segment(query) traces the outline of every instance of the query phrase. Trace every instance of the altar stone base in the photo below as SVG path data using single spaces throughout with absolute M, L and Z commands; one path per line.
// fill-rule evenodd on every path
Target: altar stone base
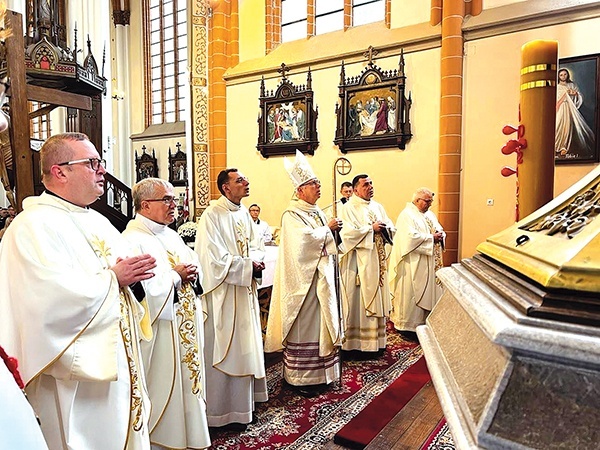
M 600 328 L 530 317 L 514 307 L 515 301 L 510 302 L 459 263 L 437 272 L 445 288 L 445 293 L 429 316 L 426 325 L 418 327 L 417 331 L 434 384 L 457 447 L 461 449 L 585 449 L 600 448 L 600 332 Z

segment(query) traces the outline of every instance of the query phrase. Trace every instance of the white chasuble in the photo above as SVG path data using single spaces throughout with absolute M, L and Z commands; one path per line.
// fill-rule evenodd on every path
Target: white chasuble
M 255 401 L 267 401 L 267 395 L 260 315 L 257 291 L 257 279 L 253 275 L 253 261 L 262 261 L 264 257 L 264 243 L 255 234 L 251 216 L 244 206 L 235 204 L 224 197 L 212 202 L 200 218 L 197 231 L 195 249 L 198 254 L 204 278 L 204 292 L 203 299 L 208 317 L 205 324 L 205 355 L 207 378 L 207 405 L 209 426 L 221 426 L 232 422 L 247 423 L 251 421 Z
M 354 195 L 339 209 L 339 217 L 344 221 L 340 234 L 343 252 L 340 263 L 341 290 L 344 308 L 346 331 L 346 339 L 343 350 L 378 351 L 386 346 L 385 321 L 391 309 L 391 304 L 387 276 L 387 245 L 381 233 L 374 233 L 373 222 L 385 222 L 390 239 L 394 236 L 395 229 L 392 222 L 387 215 L 382 205 L 372 200 L 368 201 Z
M 197 254 L 185 244 L 177 232 L 162 224 L 156 223 L 139 214 L 130 222 L 122 235 L 142 252 L 147 253 L 156 258 L 155 276 L 142 282 L 149 310 L 153 333 L 153 340 L 141 344 L 149 396 L 152 403 L 150 422 L 151 442 L 167 448 L 205 448 L 211 446 L 206 414 L 204 359 L 204 318 L 201 303 L 190 282 L 183 282 L 173 267 L 178 264 L 187 263 L 198 266 L 198 283 L 203 283 Z
M 414 204 L 409 202 L 399 216 L 396 224 L 397 230 L 389 265 L 393 310 L 390 318 L 398 330 L 415 331 L 416 327 L 425 323 L 426 317 L 442 294 L 442 288 L 436 281 L 435 275 L 436 265 L 435 251 L 440 249 L 440 244 L 434 244 L 433 234 L 437 231 L 442 231 L 441 226 L 432 212 L 422 213 Z
M 266 353 L 284 349 L 284 375 L 287 382 L 294 385 L 308 385 L 332 382 L 339 374 L 337 347 L 341 345 L 342 334 L 335 288 L 334 258 L 337 251 L 333 235 L 326 224 L 327 219 L 319 208 L 301 200 L 293 200 L 283 214 L 279 252 L 269 313 L 265 349 Z
M 52 195 L 45 193 L 38 197 L 29 197 L 24 202 L 24 211 L 19 214 L 5 235 L 0 253 L 0 281 L 5 293 L 0 299 L 0 341 L 7 351 L 18 359 L 29 398 L 40 419 L 44 436 L 51 449 L 104 450 L 109 449 L 150 449 L 147 423 L 150 406 L 147 397 L 138 339 L 151 337 L 151 330 L 144 310 L 128 289 L 119 289 L 117 278 L 109 268 L 120 258 L 133 256 L 131 248 L 107 219 L 91 209 L 81 208 Z

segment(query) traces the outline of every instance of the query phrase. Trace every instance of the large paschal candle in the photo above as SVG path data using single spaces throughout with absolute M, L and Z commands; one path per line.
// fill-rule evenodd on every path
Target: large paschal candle
M 517 173 L 519 186 L 518 195 L 518 218 L 522 219 L 553 199 L 554 169 L 554 159 L 556 107 L 556 86 L 558 47 L 558 41 L 534 40 L 522 46 L 520 85 L 520 123 L 524 126 L 523 135 L 527 142 L 527 146 L 523 151 L 523 162 L 517 166 Z

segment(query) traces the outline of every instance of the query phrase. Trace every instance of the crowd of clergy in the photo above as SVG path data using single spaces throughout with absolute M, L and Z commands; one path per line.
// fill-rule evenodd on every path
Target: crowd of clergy
M 321 184 L 302 152 L 284 160 L 284 168 L 290 176 L 292 199 L 282 215 L 278 253 L 266 333 L 263 343 L 258 295 L 263 270 L 268 226 L 260 225 L 258 204 L 246 209 L 241 200 L 250 195 L 250 181 L 236 168 L 225 169 L 216 178 L 221 197 L 211 202 L 198 221 L 194 250 L 169 225 L 175 220 L 176 202 L 173 186 L 165 180 L 147 177 L 132 188 L 135 217 L 120 234 L 105 217 L 88 207 L 104 192 L 105 163 L 85 134 L 66 132 L 47 139 L 39 154 L 45 193 L 24 200 L 22 210 L 5 233 L 0 250 L 0 282 L 4 289 L 0 301 L 0 355 L 7 364 L 0 364 L 3 403 L 11 408 L 0 408 L 0 434 L 7 448 L 70 450 L 205 448 L 211 446 L 209 427 L 221 427 L 242 432 L 254 420 L 255 403 L 268 401 L 264 353 L 283 352 L 283 376 L 287 387 L 307 397 L 319 395 L 341 376 L 341 351 L 375 357 L 386 348 L 386 323 L 389 318 L 401 332 L 413 333 L 424 321 L 443 291 L 434 274 L 440 264 L 445 234 L 430 208 L 434 194 L 427 188 L 418 188 L 394 224 L 382 205 L 374 201 L 373 180 L 365 173 L 342 185 L 343 200 L 324 213 L 317 205 Z

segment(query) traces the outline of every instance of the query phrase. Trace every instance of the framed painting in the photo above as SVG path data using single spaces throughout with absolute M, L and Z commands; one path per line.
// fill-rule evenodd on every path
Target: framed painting
M 412 102 L 410 95 L 406 99 L 405 92 L 404 56 L 401 52 L 398 70 L 383 70 L 372 62 L 373 47 L 369 47 L 369 61 L 366 67 L 358 76 L 346 77 L 344 64 L 342 61 L 339 90 L 339 100 L 336 106 L 337 124 L 334 142 L 343 154 L 355 150 L 394 148 L 405 149 L 406 144 L 412 136 L 409 115 Z
M 154 149 L 152 151 L 152 156 L 146 152 L 146 147 L 142 145 L 142 155 L 138 157 L 137 149 L 135 152 L 136 172 L 136 183 L 146 178 L 153 177 L 158 177 L 158 167 Z
M 169 182 L 174 186 L 186 186 L 188 177 L 187 172 L 187 156 L 185 152 L 180 150 L 181 145 L 178 141 L 177 145 L 176 143 L 177 151 L 174 155 L 169 147 Z
M 319 144 L 316 127 L 316 121 L 318 114 L 318 108 L 313 110 L 313 97 L 311 72 L 308 68 L 306 85 L 294 86 L 284 74 L 290 69 L 283 62 L 281 66 L 282 79 L 276 90 L 268 92 L 265 87 L 264 76 L 261 81 L 259 102 L 260 106 L 260 113 L 258 121 L 259 131 L 257 148 L 263 157 L 267 158 L 274 155 L 293 155 L 297 149 L 304 153 L 313 154 Z
M 599 77 L 599 67 L 600 55 L 592 55 L 560 59 L 557 74 L 556 131 L 555 140 L 555 163 L 560 164 L 571 164 L 594 163 L 599 162 L 599 144 L 598 139 L 600 135 L 598 106 L 600 102 Z

